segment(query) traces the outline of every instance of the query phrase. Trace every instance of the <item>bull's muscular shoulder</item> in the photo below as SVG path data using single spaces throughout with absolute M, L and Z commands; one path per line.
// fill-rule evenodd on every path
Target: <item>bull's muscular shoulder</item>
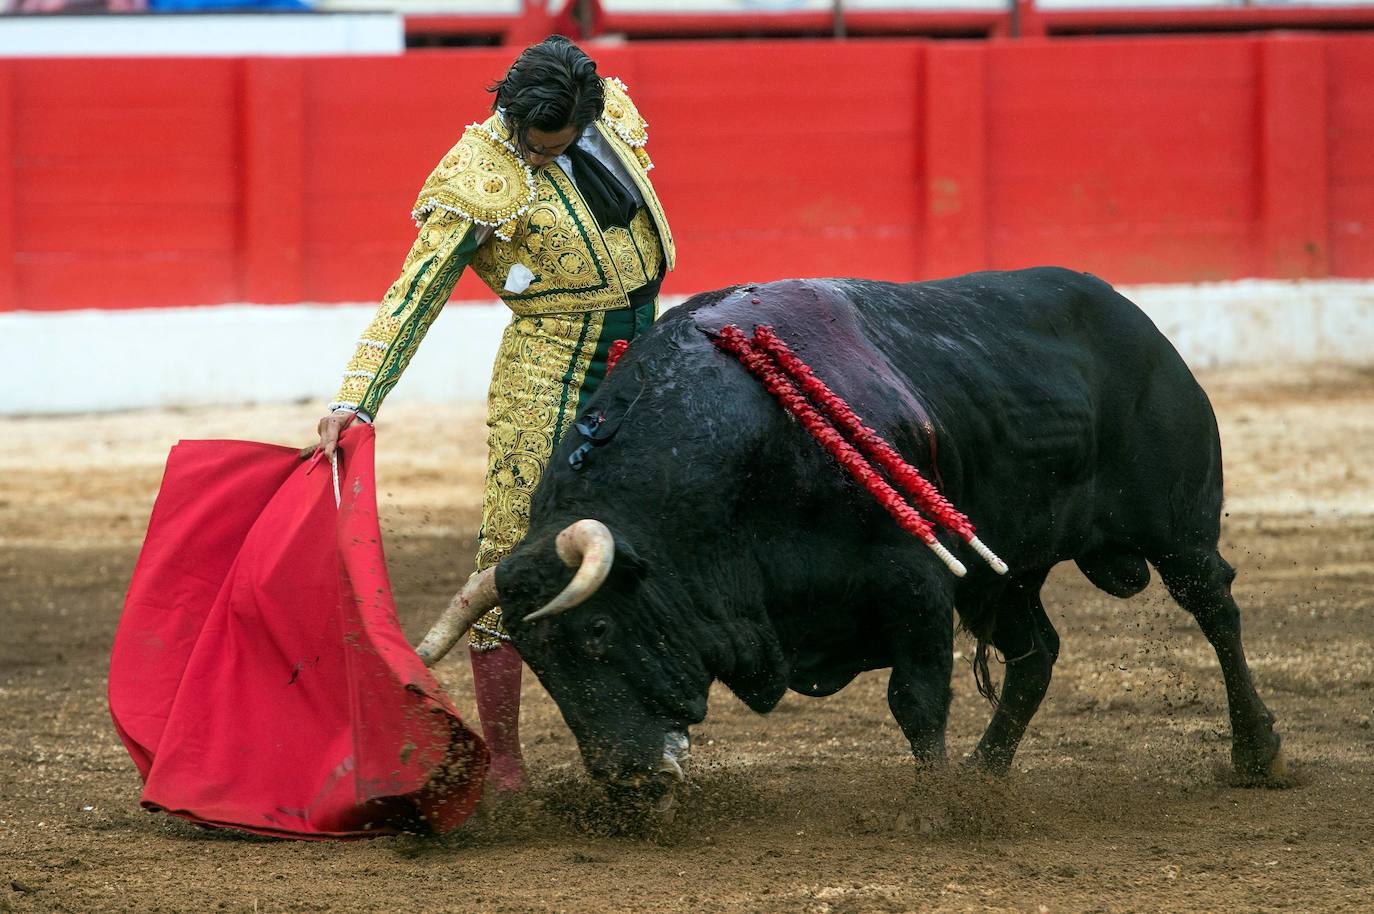
M 616 77 L 607 77 L 603 81 L 605 103 L 601 117 L 601 122 L 629 146 L 636 150 L 642 150 L 648 141 L 647 123 L 631 99 L 626 85 Z
M 442 159 L 426 180 L 411 215 L 420 223 L 435 210 L 451 212 L 476 224 L 494 228 L 497 235 L 508 240 L 514 221 L 528 210 L 535 198 L 533 174 L 505 135 L 504 122 L 494 113 L 485 123 L 469 125 L 459 141 Z

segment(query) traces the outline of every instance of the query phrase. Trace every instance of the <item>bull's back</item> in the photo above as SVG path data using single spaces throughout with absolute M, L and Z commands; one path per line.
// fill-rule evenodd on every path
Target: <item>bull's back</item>
M 977 273 L 937 281 L 897 284 L 860 280 L 792 280 L 730 289 L 698 298 L 664 323 L 690 322 L 693 330 L 674 339 L 710 350 L 706 332 L 732 322 L 746 329 L 769 323 L 864 420 L 885 435 L 981 527 L 988 542 L 1025 543 L 1038 552 L 1027 561 L 1070 559 L 1103 539 L 1121 542 L 1166 537 L 1183 528 L 1215 531 L 1220 507 L 1220 451 L 1210 403 L 1175 350 L 1139 308 L 1096 277 L 1059 268 Z M 690 357 L 678 347 L 675 359 Z
M 1220 452 L 1210 403 L 1173 347 L 1138 307 L 1096 277 L 1060 268 L 978 273 L 932 282 L 895 284 L 857 280 L 797 280 L 763 285 L 738 294 L 741 322 L 771 323 L 867 421 L 888 435 L 907 456 L 932 473 L 962 509 L 1011 541 L 1036 542 L 1046 558 L 1067 558 L 1103 539 L 1121 541 L 1171 536 L 1177 528 L 1214 526 L 1220 507 Z M 1052 536 L 1044 538 L 1045 517 L 1054 517 Z
M 959 406 L 946 416 L 951 435 L 995 452 L 966 456 L 974 479 L 1003 481 L 1002 493 L 991 494 L 988 510 L 1051 511 L 1057 517 L 1060 558 L 1107 543 L 1149 547 L 1149 541 L 1174 540 L 1183 532 L 1214 538 L 1221 498 L 1220 446 L 1210 402 L 1175 349 L 1138 307 L 1098 278 L 1057 267 L 1000 273 L 980 273 L 909 287 L 915 312 L 902 322 L 912 338 L 902 344 L 910 359 L 926 366 L 911 373 L 940 390 L 940 400 Z M 959 343 L 953 346 L 919 338 L 927 327 Z M 884 315 L 860 304 L 870 323 Z M 935 375 L 960 379 L 956 385 L 942 385 Z

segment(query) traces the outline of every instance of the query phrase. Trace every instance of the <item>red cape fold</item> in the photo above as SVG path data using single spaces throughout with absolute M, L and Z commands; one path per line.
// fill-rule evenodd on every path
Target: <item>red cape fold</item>
M 300 460 L 293 448 L 238 441 L 182 441 L 172 449 L 115 639 L 109 677 L 109 703 L 114 723 L 145 782 L 142 805 L 208 825 L 292 838 L 347 838 L 423 829 L 445 832 L 468 818 L 480 795 L 489 760 L 483 741 L 464 725 L 454 707 L 405 639 L 396 618 L 377 518 L 373 427 L 359 422 L 343 434 L 339 465 L 340 503 L 337 507 L 329 462 Z

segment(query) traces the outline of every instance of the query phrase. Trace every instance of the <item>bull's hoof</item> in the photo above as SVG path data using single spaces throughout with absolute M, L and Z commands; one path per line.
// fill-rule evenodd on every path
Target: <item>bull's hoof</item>
M 1292 786 L 1293 782 L 1282 749 L 1280 735 L 1271 731 L 1265 734 L 1259 745 L 1233 745 L 1231 781 L 1237 786 L 1259 788 L 1280 788 Z
M 1000 777 L 1009 775 L 1013 756 L 1004 753 L 982 751 L 980 746 L 967 756 L 961 764 L 964 769 L 978 772 L 983 774 Z
M 971 755 L 960 764 L 962 769 L 969 772 L 1000 778 L 1007 777 L 1010 773 L 1011 767 L 1009 763 L 993 761 Z

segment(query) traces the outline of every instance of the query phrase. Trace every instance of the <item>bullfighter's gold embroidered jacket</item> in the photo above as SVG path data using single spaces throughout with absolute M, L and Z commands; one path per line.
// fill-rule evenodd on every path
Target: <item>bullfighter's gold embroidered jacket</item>
M 332 406 L 359 409 L 374 417 L 455 286 L 463 269 L 469 265 L 517 316 L 578 314 L 629 307 L 628 294 L 675 265 L 675 245 L 661 204 L 647 174 L 653 165 L 645 149 L 648 128 L 619 79 L 605 79 L 605 110 L 595 126 L 634 181 L 646 205 L 628 227 L 602 231 L 573 183 L 554 162 L 533 170 L 517 152 L 500 114 L 470 126 L 425 181 L 412 213 L 420 229 L 399 276 L 386 293 L 375 316 L 359 340 Z M 529 285 L 507 283 L 517 263 L 528 269 Z

